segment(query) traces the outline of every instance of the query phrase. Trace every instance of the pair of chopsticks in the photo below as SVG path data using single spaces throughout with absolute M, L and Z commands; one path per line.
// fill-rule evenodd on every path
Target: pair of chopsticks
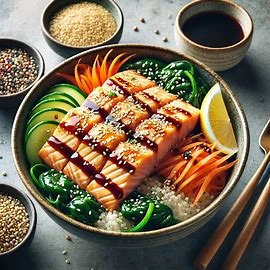
M 250 180 L 244 189 L 223 220 L 213 234 L 195 261 L 195 267 L 200 270 L 206 269 L 208 265 L 232 228 L 237 219 L 243 210 L 256 187 L 270 159 L 270 150 L 256 172 Z M 229 254 L 224 263 L 221 269 L 226 270 L 232 270 L 236 268 L 255 230 L 270 198 L 270 178 L 269 178 L 249 217 Z

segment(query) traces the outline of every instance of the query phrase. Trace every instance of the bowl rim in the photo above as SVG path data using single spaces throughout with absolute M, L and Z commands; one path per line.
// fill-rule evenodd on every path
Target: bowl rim
M 103 7 L 108 11 L 109 11 L 115 20 L 116 22 L 117 27 L 113 35 L 106 40 L 102 42 L 95 44 L 87 46 L 75 46 L 63 43 L 54 38 L 50 33 L 47 28 L 45 22 L 46 16 L 49 9 L 57 3 L 57 1 L 53 0 L 52 1 L 48 3 L 46 7 L 43 10 L 41 17 L 41 28 L 44 35 L 52 42 L 67 49 L 87 50 L 90 49 L 106 44 L 113 40 L 121 31 L 123 27 L 123 22 L 124 20 L 123 13 L 119 5 L 113 0 L 107 0 L 105 1 L 110 2 L 115 9 L 117 13 L 117 15 L 119 19 L 119 24 L 117 24 L 116 17 L 112 15 L 110 11 L 97 1 L 87 0 L 85 1 L 90 2 L 97 3 Z M 79 0 L 75 0 L 74 3 L 69 3 L 68 5 L 64 4 L 63 5 L 59 10 L 69 5 L 78 3 L 81 1 Z
M 29 217 L 29 226 L 28 230 L 26 234 L 20 243 L 11 249 L 5 252 L 1 253 L 0 254 L 0 258 L 6 256 L 4 255 L 9 255 L 16 252 L 18 250 L 24 245 L 27 240 L 31 237 L 33 232 L 35 231 L 37 216 L 35 207 L 32 201 L 28 195 L 25 192 L 18 188 L 14 186 L 4 183 L 0 182 L 0 193 L 2 192 L 1 190 L 3 186 L 4 190 L 3 193 L 9 195 L 14 198 L 18 199 L 24 206 L 25 207 Z M 10 191 L 14 192 L 15 195 L 13 195 L 9 194 L 9 190 Z M 20 197 L 24 198 L 25 202 L 25 203 L 21 201 Z M 30 216 L 30 211 L 31 213 L 31 219 Z
M 69 58 L 62 62 L 54 68 L 35 85 L 27 95 L 20 106 L 15 117 L 12 129 L 11 140 L 13 157 L 17 171 L 23 183 L 36 200 L 48 211 L 58 218 L 66 223 L 89 233 L 95 233 L 110 237 L 120 237 L 128 239 L 146 239 L 150 237 L 170 234 L 180 230 L 187 230 L 192 228 L 192 224 L 199 220 L 209 216 L 215 212 L 220 205 L 228 196 L 230 194 L 237 183 L 244 169 L 248 156 L 250 142 L 248 125 L 245 114 L 236 96 L 230 89 L 223 79 L 207 66 L 194 58 L 185 54 L 166 48 L 144 44 L 112 44 L 88 50 L 80 53 Z M 243 127 L 244 145 L 242 156 L 241 155 L 242 160 L 238 168 L 235 173 L 235 177 L 228 182 L 224 189 L 214 201 L 208 206 L 192 217 L 175 225 L 160 229 L 143 232 L 137 232 L 133 233 L 127 232 L 121 232 L 109 231 L 91 226 L 80 222 L 67 216 L 49 204 L 46 200 L 40 193 L 24 172 L 22 162 L 19 162 L 19 153 L 16 145 L 17 135 L 17 130 L 20 125 L 20 116 L 24 109 L 25 104 L 31 95 L 47 77 L 53 74 L 58 69 L 70 63 L 75 60 L 79 59 L 88 54 L 96 54 L 105 50 L 109 51 L 111 49 L 116 48 L 124 50 L 126 47 L 134 49 L 139 48 L 149 49 L 171 54 L 176 55 L 180 58 L 184 58 L 189 60 L 209 74 L 214 79 L 220 83 L 222 87 L 226 90 L 235 104 Z
M 44 73 L 45 66 L 43 57 L 39 50 L 36 47 L 25 42 L 17 39 L 6 37 L 1 37 L 0 40 L 0 48 L 2 48 L 1 43 L 2 42 L 11 42 L 11 44 L 18 44 L 18 46 L 13 46 L 13 45 L 7 48 L 21 48 L 25 47 L 28 48 L 31 53 L 26 52 L 31 56 L 35 55 L 38 60 L 36 64 L 37 64 L 38 68 L 38 72 L 37 77 L 31 84 L 24 89 L 20 91 L 11 94 L 1 95 L 0 94 L 0 99 L 9 98 L 19 96 L 24 94 L 28 92 L 39 80 L 43 75 Z
M 234 2 L 230 0 L 205 0 L 203 1 L 199 0 L 195 0 L 188 3 L 181 8 L 178 12 L 175 21 L 175 28 L 178 34 L 182 37 L 184 41 L 192 46 L 205 51 L 212 52 L 221 52 L 237 49 L 250 42 L 250 40 L 253 34 L 254 29 L 254 25 L 253 20 L 251 16 L 245 8 L 235 2 Z M 243 39 L 242 39 L 238 42 L 232 45 L 223 47 L 213 47 L 205 46 L 195 42 L 186 36 L 183 32 L 179 24 L 180 19 L 183 14 L 188 10 L 194 6 L 198 6 L 202 4 L 205 4 L 207 2 L 212 3 L 217 5 L 221 3 L 222 4 L 227 5 L 239 10 L 244 14 L 246 15 L 250 22 L 250 28 L 247 35 L 245 35 Z M 196 13 L 197 14 L 200 12 Z

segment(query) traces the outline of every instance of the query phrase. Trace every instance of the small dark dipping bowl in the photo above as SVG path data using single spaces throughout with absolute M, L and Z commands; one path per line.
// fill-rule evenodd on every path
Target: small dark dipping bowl
M 0 38 L 0 50 L 8 48 L 13 49 L 15 48 L 24 50 L 30 56 L 32 56 L 37 66 L 37 71 L 38 71 L 36 79 L 27 87 L 24 89 L 15 93 L 3 95 L 0 95 L 0 108 L 18 107 L 22 100 L 35 83 L 41 78 L 44 73 L 44 61 L 42 56 L 38 50 L 34 47 L 28 44 L 18 40 L 6 38 Z
M 0 260 L 12 255 L 16 254 L 27 248 L 31 243 L 33 239 L 35 233 L 36 227 L 36 220 L 37 220 L 35 207 L 30 198 L 24 192 L 20 190 L 15 187 L 5 184 L 0 183 L 0 193 L 6 194 L 19 200 L 23 205 L 25 207 L 28 214 L 29 220 L 29 228 L 27 233 L 21 242 L 13 248 L 5 252 L 1 253 L 0 254 Z
M 97 47 L 103 45 L 112 44 L 117 43 L 120 39 L 122 35 L 123 27 L 123 20 L 124 20 L 122 12 L 119 6 L 112 0 L 85 0 L 86 2 L 93 3 L 100 5 L 110 12 L 114 18 L 116 22 L 116 30 L 114 34 L 108 39 L 103 42 L 88 46 L 76 46 L 68 45 L 58 41 L 50 34 L 49 30 L 49 26 L 51 21 L 53 17 L 57 12 L 70 5 L 82 2 L 82 0 L 64 0 L 58 1 L 52 0 L 47 6 L 44 10 L 41 19 L 41 24 L 42 32 L 46 41 L 51 48 L 58 54 L 64 57 L 69 57 L 83 51 Z

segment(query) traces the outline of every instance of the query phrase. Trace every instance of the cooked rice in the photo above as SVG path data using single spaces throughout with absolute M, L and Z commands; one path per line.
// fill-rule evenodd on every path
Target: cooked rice
M 204 194 L 201 199 L 199 203 L 192 207 L 191 204 L 192 204 L 191 200 L 182 193 L 176 193 L 170 189 L 170 187 L 164 185 L 160 182 L 158 177 L 154 176 L 145 178 L 143 182 L 138 189 L 139 192 L 145 195 L 149 195 L 154 198 L 160 201 L 171 208 L 176 219 L 183 221 L 193 216 L 206 207 L 213 201 L 214 197 L 208 194 Z M 116 211 L 111 212 L 103 212 L 100 216 L 98 220 L 95 225 L 98 228 L 111 231 L 116 231 L 118 232 L 132 227 L 132 223 L 125 219 L 120 212 Z

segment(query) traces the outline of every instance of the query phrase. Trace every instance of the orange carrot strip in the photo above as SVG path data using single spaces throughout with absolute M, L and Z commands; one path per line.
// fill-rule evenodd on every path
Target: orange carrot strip
M 131 58 L 135 56 L 137 54 L 133 54 L 131 55 L 126 57 L 121 61 L 118 63 L 116 63 L 114 72 L 117 73 L 121 66 Z
M 189 183 L 195 178 L 199 176 L 202 177 L 203 177 L 209 173 L 213 169 L 217 167 L 221 164 L 223 163 L 233 155 L 228 155 L 226 156 L 225 156 L 214 163 L 213 163 L 209 166 L 208 166 L 203 169 L 192 175 L 181 184 L 178 189 L 179 191 L 185 186 Z
M 195 142 L 184 146 L 180 148 L 180 152 L 182 152 L 182 153 L 194 148 L 200 145 L 204 144 L 204 142 Z
M 76 64 L 74 70 L 75 79 L 78 87 L 82 90 L 83 90 L 83 86 L 80 80 L 78 68 L 78 64 Z
M 228 163 L 228 164 L 221 167 L 217 168 L 214 170 L 212 172 L 205 180 L 198 193 L 196 196 L 194 201 L 192 205 L 193 206 L 197 203 L 203 194 L 206 188 L 212 179 L 213 176 L 220 172 L 227 170 L 235 164 L 235 160 L 234 162 Z
M 203 149 L 201 149 L 196 151 L 192 154 L 192 158 L 189 161 L 185 168 L 181 174 L 175 182 L 175 184 L 181 182 L 179 181 L 183 180 L 184 177 L 188 171 L 192 166 L 194 163 L 194 162 L 199 155 L 205 150 Z
M 83 87 L 83 91 L 87 94 L 89 94 L 91 92 L 85 80 L 83 80 L 85 79 L 81 77 L 81 82 Z M 80 76 L 82 76 L 81 74 Z
M 99 78 L 98 71 L 100 68 L 98 56 L 99 58 L 98 54 L 97 57 L 95 59 L 92 69 L 92 82 L 93 88 L 95 88 L 101 85 L 100 79 Z
M 109 55 L 113 50 L 112 48 L 105 56 L 102 61 L 100 69 L 100 75 L 101 83 L 104 83 L 108 77 L 107 74 L 108 76 L 108 66 L 107 59 Z
M 126 54 L 127 53 L 122 53 L 120 54 L 114 58 L 109 67 L 108 72 L 108 77 L 110 77 L 116 73 L 113 73 L 113 68 L 114 70 L 115 65 L 119 60 L 120 58 Z
M 92 69 L 89 65 L 88 68 L 86 70 L 84 75 L 88 78 L 89 81 L 93 80 L 92 79 L 92 74 L 91 76 Z
M 172 170 L 169 176 L 167 177 L 170 179 L 175 179 L 173 178 L 177 175 L 175 174 L 179 174 L 179 171 L 189 162 L 186 160 L 184 160 L 182 161 L 175 166 Z
M 93 89 L 91 81 L 86 77 L 88 76 L 86 76 L 82 74 L 81 73 L 80 78 L 84 80 L 87 85 L 87 87 L 89 91 L 88 90 L 89 93 L 92 92 Z
M 204 158 L 200 161 L 194 166 L 189 171 L 186 175 L 186 177 L 188 177 L 195 173 L 197 170 L 201 169 L 201 167 L 207 164 L 208 165 L 209 165 L 217 160 L 213 159 L 222 152 L 221 151 L 217 151 L 215 152 L 214 152 L 210 154 Z
M 173 165 L 173 164 L 177 165 L 176 164 L 184 159 L 181 153 L 180 155 L 169 157 L 171 158 L 167 159 L 167 163 L 166 160 L 164 163 L 163 161 L 161 167 L 160 165 L 158 169 L 161 170 L 164 168 L 168 168 L 166 167 Z
M 78 86 L 77 85 L 76 81 L 74 77 L 74 76 L 59 72 L 57 73 L 56 74 L 56 75 L 61 77 L 65 79 L 74 85 Z
M 194 181 L 187 186 L 181 191 L 185 192 L 189 192 L 194 189 L 201 185 L 204 181 L 207 176 L 213 171 L 211 169 L 211 172 L 209 172 L 202 177 L 201 178 L 197 178 L 197 181 Z M 223 180 L 224 184 L 222 185 L 225 185 L 225 182 L 226 174 L 223 173 L 223 176 L 221 172 L 219 176 L 223 177 Z M 213 179 L 213 183 L 215 180 L 216 179 Z M 233 166 L 235 164 L 234 162 Z

